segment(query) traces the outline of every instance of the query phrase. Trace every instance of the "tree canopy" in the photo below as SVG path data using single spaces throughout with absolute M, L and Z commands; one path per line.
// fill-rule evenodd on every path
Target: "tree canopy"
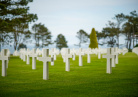
M 90 41 L 89 48 L 98 48 L 98 45 L 96 33 L 95 29 L 93 28 L 90 35 Z
M 56 47 L 60 49 L 64 47 L 66 47 L 64 48 L 68 47 L 67 42 L 64 35 L 60 34 L 59 34 L 56 39 L 55 41 L 56 45 Z

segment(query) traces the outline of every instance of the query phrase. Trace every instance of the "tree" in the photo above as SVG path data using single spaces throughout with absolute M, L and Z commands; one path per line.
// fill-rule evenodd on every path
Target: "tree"
M 51 39 L 52 35 L 51 37 L 51 32 L 49 32 L 49 31 L 43 24 L 39 23 L 40 24 L 34 24 L 32 27 L 32 29 L 34 32 L 35 46 L 37 48 L 42 48 L 51 44 L 52 44 Z
M 97 38 L 98 42 L 98 45 L 104 45 L 104 44 L 100 42 L 101 41 L 99 40 L 104 38 L 104 33 L 96 31 Z
M 43 25 L 41 25 L 39 31 L 38 31 L 41 35 L 41 42 L 42 40 L 41 44 L 42 42 L 41 46 L 42 48 L 51 44 L 52 44 L 51 38 L 52 36 L 51 37 L 51 32 Z
M 77 32 L 77 36 L 76 36 L 79 40 L 79 44 L 75 45 L 77 44 L 74 45 L 81 47 L 82 42 L 83 43 L 86 43 L 88 40 L 89 35 L 83 30 L 79 30 L 79 32 Z
M 15 51 L 18 47 L 20 43 L 24 42 L 26 41 L 23 41 L 28 39 L 24 39 L 28 37 L 30 31 L 28 29 L 29 23 L 33 21 L 33 22 L 37 20 L 37 16 L 38 15 L 29 13 L 29 9 L 28 5 L 27 7 L 28 3 L 33 2 L 33 0 L 1 0 L 0 3 L 2 5 L 0 10 L 2 10 L 1 16 L 1 20 L 5 22 L 5 24 L 9 24 L 5 27 L 8 29 L 4 30 L 4 34 L 6 32 L 12 32 L 9 34 L 8 35 L 12 36 L 14 45 L 14 47 Z
M 27 50 L 27 46 L 25 44 L 21 43 L 20 45 L 19 43 L 18 50 L 20 50 L 22 48 L 26 48 Z
M 117 27 L 116 29 L 116 24 L 113 22 L 109 21 L 108 24 L 109 22 L 108 27 L 103 28 L 102 32 L 104 35 L 104 39 L 105 39 L 103 43 L 103 44 L 107 44 L 108 46 L 113 47 L 116 45 L 117 47 L 118 44 L 116 40 L 117 40 L 116 37 L 117 39 L 117 34 L 116 33 L 118 29 Z
M 65 35 L 59 34 L 56 39 L 55 41 L 56 45 L 56 47 L 60 49 L 64 47 L 68 47 L 67 44 L 67 42 L 64 36 Z
M 98 45 L 96 33 L 95 29 L 93 28 L 90 35 L 90 41 L 89 48 L 98 48 Z
M 138 29 L 138 13 L 137 15 L 136 11 L 132 11 L 131 13 L 130 11 L 130 15 L 125 15 L 125 17 L 127 21 L 123 24 L 122 29 L 123 30 L 122 33 L 123 34 L 126 36 L 126 48 L 130 49 L 129 50 L 137 44 Z M 135 44 L 133 43 L 135 42 Z
M 138 29 L 138 13 L 137 15 L 136 11 L 132 11 L 131 13 L 130 11 L 130 15 L 126 15 L 126 18 L 131 25 L 132 29 L 132 33 L 133 45 L 132 44 L 133 48 L 135 44 L 134 43 L 135 39 L 135 35 L 137 35 Z
M 1 47 L 5 45 L 10 45 L 12 37 L 11 39 L 11 35 L 8 34 L 10 34 L 9 30 L 11 29 L 10 26 L 10 21 L 8 17 L 7 18 L 8 7 L 10 4 L 10 0 L 0 0 L 0 50 L 1 52 Z
M 116 33 L 117 39 L 117 43 L 116 44 L 118 47 L 119 49 L 119 35 L 121 32 L 120 27 L 122 23 L 126 20 L 125 15 L 122 13 L 120 14 L 115 15 L 114 19 L 117 21 L 116 24 L 117 28 L 116 26 L 117 29 L 115 33 Z

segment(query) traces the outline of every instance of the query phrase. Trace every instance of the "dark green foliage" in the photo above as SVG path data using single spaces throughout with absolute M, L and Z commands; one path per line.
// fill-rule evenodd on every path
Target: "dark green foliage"
M 112 74 L 106 74 L 106 59 L 101 59 L 99 60 L 96 55 L 91 54 L 91 63 L 87 63 L 87 56 L 86 54 L 83 58 L 83 66 L 80 67 L 78 61 L 79 57 L 77 55 L 75 61 L 71 60 L 70 61 L 70 72 L 66 72 L 65 69 L 65 63 L 64 63 L 61 55 L 57 55 L 57 60 L 54 61 L 54 66 L 49 65 L 49 80 L 43 80 L 43 64 L 42 62 L 37 60 L 36 63 L 36 70 L 32 70 L 32 62 L 30 57 L 30 65 L 26 65 L 26 62 L 24 62 L 18 57 L 11 57 L 9 62 L 9 66 L 7 70 L 7 76 L 5 77 L 0 76 L 0 97 L 137 97 L 138 95 L 138 60 L 137 62 L 138 57 L 136 54 L 132 53 L 128 53 L 123 56 L 124 55 L 119 55 L 119 64 L 117 64 L 115 68 L 112 68 Z M 0 62 L 0 72 L 1 74 L 2 63 L 1 59 Z
M 138 36 L 138 13 L 135 12 L 137 11 L 133 11 L 129 13 L 131 14 L 129 15 L 125 15 L 125 17 L 127 21 L 124 23 L 122 29 L 123 27 L 123 32 L 122 30 L 123 33 L 126 37 L 126 48 L 131 49 L 132 46 L 132 48 L 136 45 L 134 44 L 135 40 L 137 41 L 138 41 L 137 38 L 135 39 L 135 36 Z
M 89 35 L 83 30 L 79 30 L 79 32 L 77 32 L 77 36 L 76 36 L 79 40 L 79 44 L 75 45 L 76 46 L 82 47 L 81 46 L 81 44 L 86 43 L 88 40 Z
M 40 23 L 38 24 L 34 24 L 32 27 L 33 32 L 34 30 L 34 38 L 36 42 L 35 45 L 36 48 L 42 48 L 51 44 L 52 44 L 51 39 L 52 35 L 51 37 L 51 32 L 49 32 L 49 30 L 44 26 L 45 25 Z
M 64 48 L 68 47 L 67 44 L 67 42 L 64 36 L 65 35 L 59 34 L 56 39 L 55 41 L 56 43 L 56 47 L 60 49 L 66 47 Z
M 104 45 L 104 43 L 99 41 L 101 40 L 99 39 L 103 39 L 105 35 L 104 34 L 104 33 L 96 31 L 97 39 L 98 41 L 98 45 Z
M 103 44 L 106 44 L 110 47 L 118 46 L 118 43 L 116 38 L 117 36 L 116 32 L 118 31 L 118 28 L 114 27 L 117 25 L 113 22 L 109 21 L 108 23 L 110 24 L 107 25 L 108 27 L 103 28 L 102 32 L 104 36 L 105 41 L 104 39 Z
M 90 41 L 89 48 L 98 48 L 98 45 L 96 33 L 95 29 L 93 28 L 90 35 Z
M 13 45 L 15 50 L 17 49 L 20 43 L 25 42 L 26 42 L 27 39 L 25 39 L 26 37 L 26 33 L 31 32 L 29 31 L 28 30 L 29 23 L 33 21 L 33 22 L 37 20 L 38 19 L 36 14 L 29 13 L 29 8 L 28 3 L 33 2 L 33 0 L 0 0 L 0 22 L 3 24 L 0 24 L 0 33 L 9 33 L 6 35 L 12 36 Z M 7 42 L 5 39 L 3 42 Z M 27 34 L 27 38 L 28 36 L 30 34 Z
M 136 44 L 135 47 L 138 47 L 138 44 Z
M 116 44 L 119 49 L 119 35 L 121 32 L 121 31 L 120 27 L 122 23 L 126 20 L 125 17 L 126 16 L 122 13 L 120 14 L 115 15 L 114 19 L 116 20 L 116 33 L 115 31 L 116 35 L 116 40 L 117 40 Z
M 27 50 L 27 46 L 25 44 L 21 43 L 20 45 L 19 43 L 18 50 L 20 50 L 22 48 L 26 48 Z

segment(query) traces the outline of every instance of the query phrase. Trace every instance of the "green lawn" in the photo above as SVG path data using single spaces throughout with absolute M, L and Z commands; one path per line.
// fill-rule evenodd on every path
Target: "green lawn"
M 0 97 L 27 97 L 25 96 L 34 97 L 41 97 L 39 96 L 48 97 L 134 97 L 138 96 L 138 57 L 136 54 L 132 53 L 128 53 L 123 56 L 124 55 L 119 55 L 119 64 L 117 64 L 115 68 L 112 68 L 112 74 L 106 74 L 106 59 L 100 59 L 95 55 L 91 55 L 91 63 L 87 63 L 87 58 L 86 54 L 83 58 L 83 66 L 81 67 L 79 66 L 78 61 L 78 56 L 76 56 L 76 60 L 74 62 L 71 58 L 70 67 L 70 72 L 66 72 L 65 69 L 65 64 L 61 56 L 58 56 L 54 66 L 49 65 L 49 80 L 43 80 L 43 63 L 39 61 L 36 62 L 36 70 L 32 70 L 32 65 L 26 65 L 26 62 L 24 62 L 18 57 L 11 57 L 9 63 L 9 67 L 7 70 L 7 76 L 5 77 L 0 76 Z M 2 63 L 0 60 L 0 75 L 1 73 Z

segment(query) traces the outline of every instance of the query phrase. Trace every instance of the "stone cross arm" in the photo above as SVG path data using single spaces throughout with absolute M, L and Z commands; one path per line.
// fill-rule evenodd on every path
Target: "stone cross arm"
M 113 55 L 103 55 L 102 58 L 113 58 Z
M 65 57 L 68 58 L 72 58 L 74 56 L 70 54 L 66 54 Z
M 54 59 L 50 57 L 38 57 L 39 62 L 40 61 L 47 62 L 52 62 Z
M 29 54 L 31 58 L 32 57 L 38 57 L 38 55 L 36 54 Z
M 0 57 L 0 60 L 10 60 L 10 58 L 6 56 L 2 57 Z

